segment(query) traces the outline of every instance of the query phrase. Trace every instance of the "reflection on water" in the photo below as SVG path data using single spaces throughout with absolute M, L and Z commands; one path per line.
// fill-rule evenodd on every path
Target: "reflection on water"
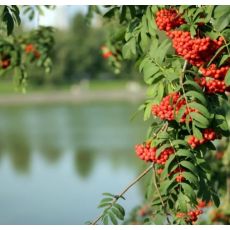
M 82 224 L 100 213 L 96 208 L 102 192 L 109 191 L 116 194 L 131 180 L 138 174 L 144 165 L 136 159 L 133 152 L 133 146 L 136 142 L 140 142 L 145 134 L 146 127 L 140 118 L 130 122 L 131 115 L 136 111 L 137 105 L 125 103 L 99 103 L 95 104 L 75 105 L 73 104 L 45 106 L 28 106 L 2 107 L 0 113 L 0 224 Z M 143 193 L 140 185 L 130 191 L 124 204 L 128 211 L 142 200 Z
M 89 176 L 91 171 L 92 171 L 95 158 L 95 154 L 93 154 L 93 150 L 85 149 L 79 149 L 75 154 L 75 159 L 74 157 L 75 162 L 74 162 L 76 173 L 83 178 L 85 178 Z

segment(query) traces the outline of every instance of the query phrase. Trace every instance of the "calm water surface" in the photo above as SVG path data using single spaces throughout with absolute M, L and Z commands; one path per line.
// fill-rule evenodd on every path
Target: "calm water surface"
M 97 208 L 98 202 L 102 197 L 101 193 L 105 192 L 118 193 L 133 179 L 141 172 L 145 166 L 135 156 L 133 149 L 135 143 L 142 142 L 146 132 L 147 124 L 143 123 L 141 114 L 131 123 L 130 119 L 137 108 L 138 104 L 122 103 L 96 103 L 83 105 L 75 104 L 36 106 L 13 106 L 0 108 L 0 224 L 81 224 L 96 217 L 100 212 Z M 143 201 L 143 184 L 139 184 L 127 193 L 126 201 L 122 202 L 127 212 Z

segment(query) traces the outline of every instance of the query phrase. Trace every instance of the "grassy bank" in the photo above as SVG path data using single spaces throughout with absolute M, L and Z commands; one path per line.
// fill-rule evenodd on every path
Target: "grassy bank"
M 32 93 L 37 92 L 35 93 L 43 92 L 62 91 L 67 92 L 71 90 L 76 90 L 80 88 L 83 89 L 95 91 L 100 90 L 120 90 L 125 89 L 128 82 L 127 80 L 119 80 L 103 81 L 96 80 L 88 82 L 83 82 L 79 84 L 70 85 L 68 84 L 58 86 L 52 85 L 37 86 L 29 85 L 26 88 L 27 93 Z M 21 94 L 21 92 L 20 88 L 18 89 L 14 82 L 6 81 L 0 81 L 0 95 L 3 94 L 3 95 L 8 94 Z

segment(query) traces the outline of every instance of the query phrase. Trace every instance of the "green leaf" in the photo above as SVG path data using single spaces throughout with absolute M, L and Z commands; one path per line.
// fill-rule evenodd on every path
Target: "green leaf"
M 144 121 L 145 121 L 150 118 L 152 106 L 152 102 L 151 102 L 147 104 L 145 108 L 144 115 Z
M 20 16 L 20 12 L 17 6 L 16 5 L 12 5 L 12 10 L 15 21 L 19 26 L 21 22 Z
M 195 112 L 191 112 L 190 115 L 191 116 L 193 120 L 197 121 L 203 125 L 203 126 L 208 127 L 209 125 L 209 120 L 207 118 L 200 114 Z
M 5 21 L 7 26 L 7 35 L 9 35 L 13 32 L 14 26 L 14 21 L 11 15 L 8 11 L 7 9 L 7 13 L 6 11 L 3 17 L 3 21 Z
M 203 94 L 193 90 L 192 90 L 188 92 L 187 91 L 186 96 L 188 96 L 198 99 L 202 104 L 206 106 L 207 104 L 207 102 Z
M 226 63 L 224 62 L 228 60 L 230 56 L 226 54 L 222 56 L 220 62 L 219 61 L 219 66 L 220 66 L 224 63 Z
M 114 225 L 117 225 L 118 224 L 117 220 L 115 216 L 112 212 L 109 212 L 109 216 L 111 221 Z
M 121 22 L 125 21 L 126 17 L 126 13 L 127 9 L 126 6 L 122 6 L 121 9 L 120 19 L 120 23 L 123 23 Z
M 124 216 L 123 215 L 118 209 L 114 208 L 111 209 L 111 210 L 116 217 L 121 220 L 124 220 Z
M 119 10 L 119 7 L 114 7 L 108 11 L 104 14 L 104 17 L 112 18 L 115 14 L 116 11 Z
M 188 147 L 188 143 L 184 140 L 177 139 L 179 140 L 174 140 L 172 141 L 172 145 L 175 147 L 180 146 L 180 145 Z
M 129 58 L 133 57 L 133 55 L 136 55 L 136 42 L 134 37 L 130 39 L 122 48 L 122 54 L 125 60 L 126 59 L 131 59 Z
M 120 212 L 124 217 L 125 215 L 125 210 L 124 209 L 120 204 L 116 203 L 112 205 L 114 206 L 112 207 L 116 207 Z
M 143 70 L 144 76 L 144 80 L 147 84 L 148 82 L 146 81 L 148 81 L 150 77 L 151 77 L 159 71 L 159 67 L 157 66 L 153 63 L 147 62 L 144 66 Z
M 230 84 L 230 69 L 229 69 L 226 75 L 224 80 L 226 85 L 229 86 Z
M 147 200 L 151 200 L 151 199 L 153 196 L 154 192 L 152 191 L 154 191 L 153 188 L 153 180 L 150 180 L 148 183 L 146 192 L 145 196 Z
M 159 139 L 168 139 L 169 137 L 169 133 L 165 131 L 162 131 L 158 133 L 157 136 Z
M 105 198 L 103 199 L 102 199 L 100 203 L 105 203 L 109 202 L 113 200 L 113 198 Z
M 190 85 L 191 86 L 201 93 L 202 93 L 202 88 L 194 81 L 190 80 L 186 80 L 184 83 L 184 85 Z
M 182 212 L 187 212 L 187 197 L 182 194 L 184 193 L 179 193 L 178 198 L 176 202 L 176 208 L 178 209 Z
M 186 168 L 187 169 L 188 169 L 195 174 L 197 174 L 197 170 L 195 166 L 193 166 L 195 165 L 188 161 L 182 161 L 181 160 L 180 165 Z
M 203 135 L 199 129 L 195 127 L 197 126 L 193 125 L 193 134 L 197 139 L 201 140 L 203 137 Z
M 165 39 L 158 48 L 158 49 L 155 55 L 156 59 L 156 62 L 160 65 L 162 65 L 163 61 L 164 60 L 166 55 L 168 51 L 171 46 L 171 42 L 167 39 Z
M 162 205 L 161 201 L 159 197 L 155 197 L 155 198 L 151 203 L 152 206 Z M 164 202 L 164 197 L 163 200 Z
M 215 7 L 214 12 L 214 16 L 215 18 L 219 18 L 224 15 L 227 14 L 229 14 L 230 12 L 230 6 L 228 5 L 219 5 Z
M 102 195 L 107 196 L 115 197 L 114 196 L 114 195 L 110 193 L 104 192 L 106 193 L 102 193 Z
M 176 121 L 179 123 L 181 119 L 185 113 L 187 106 L 188 105 L 183 105 L 180 109 L 179 111 L 176 115 Z
M 104 225 L 108 225 L 108 216 L 106 214 L 102 219 L 102 221 Z
M 154 223 L 158 225 L 163 225 L 165 221 L 165 214 L 163 214 L 157 213 L 154 217 Z
M 170 155 L 170 156 L 167 161 L 165 165 L 164 170 L 167 170 L 167 173 L 169 173 L 169 169 L 168 171 L 169 167 L 169 166 L 175 158 L 175 156 L 177 155 L 174 154 Z
M 184 191 L 184 195 L 185 195 L 191 199 L 191 201 L 197 202 L 196 201 L 196 195 L 193 188 L 189 184 L 185 183 L 181 182 L 183 183 L 180 183 Z
M 173 82 L 174 80 L 178 80 L 179 76 L 178 78 L 178 73 L 175 69 L 171 68 L 167 69 L 164 71 L 165 78 L 167 79 L 167 81 Z
M 163 144 L 160 148 L 158 148 L 156 152 L 156 156 L 159 157 L 162 151 L 163 151 L 167 148 L 171 147 L 172 146 L 168 143 L 165 143 L 167 144 Z
M 220 203 L 220 200 L 218 196 L 215 192 L 211 192 L 211 196 L 214 203 L 216 207 L 219 207 Z
M 216 21 L 214 25 L 215 25 L 215 29 L 220 32 L 228 26 L 229 26 L 230 22 L 230 12 L 228 12 L 228 13 L 221 16 L 220 18 L 216 19 Z
M 98 205 L 98 208 L 107 207 L 105 206 L 110 206 L 112 204 L 108 203 L 100 203 L 100 205 Z
M 157 92 L 158 92 L 157 96 L 157 100 L 160 101 L 161 101 L 164 95 L 165 89 L 164 84 L 161 82 L 159 82 Z
M 163 181 L 160 185 L 160 189 L 158 190 L 160 190 L 162 194 L 166 194 L 167 192 L 167 190 L 172 182 L 173 181 L 167 180 Z
M 196 34 L 196 27 L 194 25 L 190 27 L 190 32 L 192 37 L 194 37 Z
M 135 6 L 131 5 L 129 5 L 127 6 L 130 12 L 131 17 L 134 18 L 136 14 L 136 11 Z
M 187 149 L 179 149 L 175 154 L 178 156 L 184 156 L 190 158 L 194 158 L 194 154 L 190 151 Z
M 198 181 L 197 176 L 196 176 L 193 174 L 189 172 L 183 172 L 182 174 L 186 179 L 187 180 L 191 183 L 195 185 L 197 188 L 198 184 Z
M 190 107 L 194 109 L 197 109 L 199 112 L 200 113 L 205 116 L 205 117 L 210 118 L 210 114 L 206 107 L 201 104 L 200 104 L 196 102 L 190 102 L 189 104 L 189 108 Z
M 190 123 L 191 117 L 189 113 L 186 117 L 186 123 L 185 121 L 187 131 L 190 133 L 191 133 Z
M 199 166 L 200 167 L 206 172 L 211 172 L 211 169 L 209 165 L 206 161 L 207 160 L 202 159 L 198 159 L 197 157 L 197 161 Z
M 150 57 L 154 58 L 155 59 L 157 51 L 158 51 L 158 40 L 156 38 L 152 38 L 154 39 L 151 41 L 150 52 L 149 50 Z
M 217 114 L 215 116 L 214 124 L 216 127 L 221 129 L 222 131 L 222 135 L 227 136 L 229 135 L 229 127 L 225 117 L 223 115 Z
M 216 147 L 213 143 L 209 141 L 209 142 L 206 143 L 206 147 L 211 150 L 216 151 Z

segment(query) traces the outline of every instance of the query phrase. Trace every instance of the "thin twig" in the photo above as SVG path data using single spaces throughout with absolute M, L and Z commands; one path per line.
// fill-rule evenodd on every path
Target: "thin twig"
M 187 59 L 184 63 L 182 71 L 180 78 L 180 85 L 183 85 L 183 82 L 186 68 L 187 68 L 188 63 Z
M 220 47 L 212 58 L 207 65 L 208 66 L 209 66 L 221 51 L 226 47 L 228 51 L 228 45 L 230 45 L 230 43 L 226 43 L 226 41 L 224 37 L 225 45 L 221 47 Z
M 188 110 L 189 114 L 190 115 L 190 106 L 189 108 L 187 97 L 185 95 L 185 91 L 183 82 L 185 74 L 185 73 L 188 63 L 187 59 L 184 63 L 184 64 L 180 78 L 180 85 L 182 89 L 184 98 L 186 103 L 186 106 Z M 190 116 L 190 117 L 192 120 L 193 122 L 193 118 Z
M 154 165 L 153 168 L 153 172 L 154 182 L 153 180 L 154 185 L 159 197 L 164 211 L 166 215 L 166 218 L 168 222 L 168 224 L 172 224 L 170 222 L 166 208 L 166 207 L 163 200 L 158 187 L 157 185 L 156 178 L 156 173 Z
M 139 176 L 124 189 L 119 195 L 115 196 L 109 207 L 106 209 L 110 209 L 121 197 L 123 197 L 124 194 L 135 184 L 143 177 L 153 168 L 153 164 L 151 164 L 148 168 L 143 171 Z M 103 211 L 91 224 L 91 225 L 95 225 L 103 216 Z

